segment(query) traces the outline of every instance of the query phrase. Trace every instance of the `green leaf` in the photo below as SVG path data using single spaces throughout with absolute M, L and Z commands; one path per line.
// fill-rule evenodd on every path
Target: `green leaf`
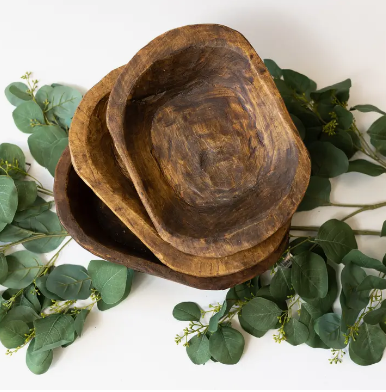
M 288 86 L 294 90 L 299 94 L 305 94 L 310 92 L 316 90 L 316 84 L 306 76 L 295 71 L 288 69 L 282 69 L 282 73 L 284 80 Z
M 47 289 L 51 292 L 66 300 L 74 300 L 87 299 L 91 294 L 91 279 L 86 270 L 83 266 L 70 264 L 65 264 L 57 267 L 50 273 L 47 279 L 46 284 Z
M 5 176 L 0 176 L 0 221 L 6 223 L 11 223 L 13 219 L 17 209 L 18 201 L 17 190 L 13 179 L 9 177 Z
M 385 168 L 379 165 L 377 165 L 366 160 L 361 159 L 357 159 L 357 160 L 350 161 L 349 164 L 348 172 L 357 172 L 371 176 L 375 177 L 380 175 L 386 172 Z
M 245 300 L 251 298 L 251 288 L 246 284 L 248 283 L 243 283 L 235 286 L 234 288 L 236 296 L 239 300 Z
M 113 304 L 118 302 L 123 296 L 126 288 L 127 268 L 123 265 L 112 263 L 102 260 L 93 260 L 89 262 L 88 271 L 92 279 L 93 286 L 101 295 L 104 302 L 108 304 Z
M 343 151 L 346 155 L 349 160 L 353 155 L 354 155 L 358 148 L 354 146 L 353 140 L 351 136 L 355 132 L 350 132 L 345 130 L 337 129 L 334 135 L 329 135 L 323 132 L 320 138 L 320 141 L 325 142 L 329 142 L 339 149 Z M 360 142 L 357 143 L 360 145 Z M 350 166 L 350 161 L 349 164 Z
M 36 101 L 40 107 L 44 110 L 46 109 L 47 105 L 44 104 L 45 101 L 49 101 L 50 99 L 50 97 L 53 91 L 53 87 L 48 85 L 44 85 L 37 91 L 35 97 Z
M 352 113 L 341 106 L 337 104 L 334 108 L 334 111 L 337 116 L 337 121 L 340 128 L 345 130 L 350 128 L 353 122 L 353 115 Z
M 51 300 L 59 300 L 59 301 L 64 299 L 55 294 L 51 292 L 47 289 L 46 285 L 48 278 L 49 275 L 42 275 L 36 279 L 36 285 L 41 293 L 43 294 L 43 296 Z M 51 301 L 50 300 L 50 305 L 51 303 Z
M 255 329 L 262 331 L 271 329 L 275 327 L 277 323 L 278 319 L 282 312 L 276 303 L 261 297 L 255 297 L 244 306 L 242 313 L 243 318 L 249 325 Z
M 52 91 L 49 98 L 50 104 L 48 110 L 53 112 L 54 115 L 63 118 L 72 118 L 76 109 L 80 102 L 82 98 L 82 96 L 80 92 L 70 87 L 66 86 L 55 86 Z
M 19 241 L 23 239 L 27 238 L 34 234 L 34 233 L 28 230 L 22 229 L 17 226 L 10 224 L 9 223 L 0 233 L 0 242 L 4 242 L 5 243 Z
M 371 361 L 365 360 L 359 356 L 353 351 L 352 346 L 350 343 L 349 348 L 349 355 L 351 360 L 356 364 L 362 366 L 369 366 L 374 364 L 374 361 Z M 380 361 L 382 358 L 382 356 L 381 355 L 375 363 Z
M 32 99 L 31 95 L 27 93 L 29 89 L 27 85 L 21 82 L 15 82 L 8 85 L 5 90 L 5 95 L 7 99 L 13 106 L 17 106 L 26 101 L 28 101 Z
M 331 219 L 326 222 L 320 227 L 315 241 L 322 247 L 328 259 L 336 263 L 340 263 L 345 255 L 353 249 L 357 249 L 358 248 L 354 233 L 349 225 L 336 219 Z
M 25 297 L 31 304 L 34 310 L 38 313 L 40 313 L 41 309 L 41 305 L 38 297 L 38 293 L 37 293 L 34 285 L 32 283 L 30 286 L 25 289 L 24 293 Z
M 366 268 L 370 268 L 376 270 L 380 272 L 386 273 L 386 266 L 385 266 L 379 261 L 364 254 L 360 251 L 356 249 L 352 249 L 342 260 L 342 263 L 345 264 L 352 263 L 361 267 Z
M 70 315 L 64 314 L 53 314 L 41 319 L 39 319 L 34 321 L 35 333 L 35 342 L 34 353 L 42 352 L 48 350 L 58 347 L 70 342 L 74 339 L 74 320 Z
M 126 299 L 130 293 L 133 279 L 134 275 L 134 271 L 128 268 L 127 269 L 126 287 L 125 292 L 121 300 L 114 304 L 109 304 L 105 303 L 102 299 L 97 302 L 97 306 L 100 311 L 103 311 L 108 310 L 116 306 Z
M 25 156 L 22 150 L 16 145 L 8 143 L 2 143 L 0 146 L 0 161 L 5 162 L 0 164 L 1 170 L 0 169 L 1 175 L 5 174 L 4 169 L 8 172 L 8 175 L 14 179 L 22 179 L 25 175 L 17 169 L 7 169 L 7 165 L 4 163 L 7 162 L 25 172 Z
M 192 302 L 183 302 L 176 305 L 173 310 L 173 317 L 178 320 L 181 321 L 199 321 L 201 317 L 201 311 L 197 304 Z
M 49 157 L 48 161 L 47 168 L 52 176 L 55 176 L 55 170 L 58 162 L 63 152 L 66 148 L 68 145 L 68 138 L 62 138 L 64 139 L 60 139 L 53 143 L 48 153 Z
M 358 288 L 366 276 L 365 271 L 360 267 L 352 263 L 348 263 L 343 269 L 341 273 L 341 277 L 342 289 L 344 293 L 346 300 L 346 304 L 350 309 L 360 310 L 366 307 L 368 303 L 369 299 L 369 289 L 362 291 L 358 291 Z
M 325 344 L 316 333 L 314 329 L 314 325 L 316 320 L 323 315 L 323 311 L 315 307 L 308 303 L 303 303 L 301 307 L 299 321 L 305 325 L 308 329 L 309 334 L 308 338 L 305 343 L 313 348 L 321 348 L 325 349 L 329 348 Z
M 311 156 L 311 160 L 312 174 L 315 176 L 330 178 L 335 177 L 347 172 L 349 163 L 346 154 L 341 150 L 337 148 L 332 144 L 328 142 L 324 142 L 316 141 L 310 145 L 308 149 Z
M 209 360 L 211 356 L 209 349 L 209 340 L 205 334 L 201 334 L 200 336 L 197 335 L 190 339 L 188 343 L 189 343 L 186 349 L 187 354 L 192 362 L 197 365 L 205 364 Z
M 296 346 L 306 342 L 308 340 L 309 334 L 308 328 L 302 323 L 296 319 L 292 318 L 291 318 L 288 323 L 285 324 L 284 329 L 286 340 L 290 345 Z
M 277 270 L 272 279 L 270 287 L 270 291 L 273 297 L 279 300 L 287 300 L 289 296 L 293 295 L 295 292 L 292 286 L 291 279 L 291 269 L 279 266 Z
M 374 326 L 364 323 L 359 327 L 358 334 L 354 342 L 353 339 L 350 344 L 350 348 L 354 354 L 368 364 L 373 364 L 378 362 L 381 360 L 384 350 L 386 346 L 386 336 L 379 326 Z
M 328 91 L 332 90 L 334 92 L 334 96 L 338 98 L 341 103 L 347 102 L 349 98 L 349 90 L 351 87 L 351 79 L 347 79 L 343 81 L 321 89 L 315 92 L 313 98 L 316 96 Z
M 236 330 L 230 327 L 221 327 L 213 334 L 211 336 L 209 340 L 209 348 L 211 356 L 215 358 L 219 362 L 225 364 L 234 364 L 238 363 L 240 359 L 243 352 L 245 343 L 244 338 L 242 334 Z
M 0 234 L 7 225 L 7 223 L 5 222 L 1 222 L 0 220 Z M 1 243 L 1 239 L 0 241 Z
M 345 338 L 344 334 L 346 330 L 342 331 L 341 326 L 341 320 L 340 316 L 334 313 L 327 313 L 317 319 L 314 326 L 315 331 L 324 343 L 329 347 L 335 349 L 342 349 L 348 344 L 345 344 Z
M 14 320 L 20 320 L 26 323 L 27 324 L 31 323 L 35 320 L 40 318 L 40 316 L 30 307 L 24 305 L 20 305 L 15 307 L 14 307 L 9 311 L 8 312 L 4 319 L 4 322 L 6 322 Z
M 27 208 L 32 205 L 35 201 L 37 196 L 37 186 L 35 182 L 33 181 L 26 181 L 14 180 L 17 191 L 18 198 L 18 202 L 17 211 L 21 211 Z
M 273 60 L 269 59 L 266 59 L 265 58 L 264 63 L 272 77 L 280 79 L 282 75 L 282 71 L 281 69 Z
M 81 337 L 86 319 L 90 311 L 86 309 L 82 309 L 76 316 L 74 323 L 74 328 L 77 335 L 77 336 Z
M 364 291 L 368 290 L 377 289 L 381 290 L 386 289 L 386 280 L 383 278 L 378 277 L 374 276 L 366 276 L 364 279 L 357 288 L 357 291 Z
M 386 236 L 386 221 L 384 221 L 382 227 L 381 231 L 381 235 L 379 236 L 383 237 Z M 386 266 L 386 255 L 385 253 L 382 264 Z
M 383 116 L 377 119 L 370 127 L 367 132 L 370 136 L 370 141 L 372 145 L 384 155 L 386 150 L 386 115 L 383 115 Z
M 319 309 L 323 314 L 331 311 L 333 304 L 337 298 L 338 292 L 338 285 L 335 270 L 329 265 L 325 265 L 327 266 L 328 280 L 328 291 L 326 296 L 322 298 L 313 299 L 302 297 L 302 299 L 315 308 Z
M 210 319 L 209 324 L 208 331 L 212 333 L 217 331 L 219 324 L 220 319 L 229 311 L 227 301 L 224 301 L 224 302 L 219 312 L 215 313 Z
M 356 321 L 358 316 L 361 311 L 362 310 L 352 309 L 348 306 L 347 301 L 348 301 L 342 289 L 340 296 L 340 302 L 342 310 L 341 324 L 342 328 L 342 329 L 346 330 L 348 327 L 353 326 Z
M 33 282 L 33 281 L 38 275 L 42 270 L 43 267 L 39 259 L 32 253 L 28 251 L 18 251 L 6 256 L 8 267 L 8 273 L 6 279 L 2 283 L 2 285 L 8 288 L 21 289 L 26 287 Z
M 331 185 L 329 179 L 315 176 L 311 176 L 309 184 L 304 197 L 297 210 L 298 212 L 303 211 L 308 211 L 321 206 L 329 205 L 330 201 Z
M 50 367 L 53 359 L 53 350 L 48 350 L 41 352 L 37 352 L 39 353 L 34 352 L 35 346 L 35 338 L 30 343 L 27 350 L 26 357 L 26 362 L 27 366 L 32 373 L 39 375 L 46 373 Z
M 245 320 L 242 315 L 242 313 L 239 313 L 238 316 L 238 320 L 239 318 L 240 325 L 246 332 L 255 337 L 260 338 L 265 335 L 268 330 L 260 331 L 253 327 L 247 322 Z
M 386 308 L 382 307 L 371 311 L 364 316 L 364 320 L 367 324 L 376 325 L 380 323 L 384 323 L 386 320 Z
M 386 113 L 375 106 L 370 104 L 363 104 L 361 105 L 355 105 L 355 106 L 350 108 L 350 110 L 357 110 L 361 112 L 367 113 L 368 112 L 375 112 L 384 115 L 386 115 Z
M 304 140 L 306 134 L 306 130 L 304 125 L 300 119 L 296 116 L 292 114 L 290 114 L 292 120 L 297 129 L 302 140 Z
M 24 322 L 20 320 L 12 320 L 8 322 L 2 322 L 0 326 L 0 340 L 5 348 L 9 349 L 15 348 L 22 345 L 26 339 L 25 335 L 29 334 L 29 329 L 28 325 Z
M 4 298 L 0 297 L 0 323 L 3 320 L 6 315 L 8 310 L 4 305 L 5 301 L 6 302 Z
M 12 114 L 15 124 L 19 130 L 25 133 L 33 133 L 34 128 L 31 123 L 44 125 L 45 121 L 43 113 L 41 109 L 38 104 L 33 101 L 28 101 L 21 104 L 14 110 Z
M 28 138 L 28 143 L 30 151 L 35 160 L 41 165 L 45 167 L 48 167 L 51 156 L 51 150 L 58 141 L 62 139 L 67 139 L 67 133 L 57 125 L 49 125 L 51 126 L 36 127 L 33 134 Z
M 295 290 L 300 296 L 312 299 L 317 298 L 322 298 L 326 296 L 328 289 L 328 277 L 326 264 L 322 257 L 311 252 L 305 252 L 293 257 L 292 262 L 292 273 L 291 277 L 293 286 Z
M 14 221 L 16 222 L 20 222 L 29 218 L 35 217 L 35 216 L 39 215 L 45 211 L 50 210 L 54 204 L 54 201 L 47 201 L 42 198 L 38 195 L 35 201 L 35 202 L 26 209 L 22 211 L 17 211 L 14 217 Z
M 6 258 L 4 254 L 5 253 L 0 253 L 0 284 L 4 281 L 7 276 L 8 272 L 8 266 Z
M 64 230 L 56 214 L 51 211 L 45 211 L 39 215 L 25 219 L 14 224 L 22 228 L 36 233 L 49 234 L 64 234 L 64 236 L 44 238 L 26 242 L 22 245 L 28 250 L 35 253 L 47 253 L 56 249 L 63 241 L 67 234 Z

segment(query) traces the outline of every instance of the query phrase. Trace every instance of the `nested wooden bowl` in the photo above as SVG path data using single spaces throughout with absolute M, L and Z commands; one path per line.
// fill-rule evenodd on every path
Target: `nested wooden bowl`
M 135 270 L 163 278 L 200 289 L 217 290 L 229 288 L 241 283 L 265 271 L 277 261 L 288 245 L 288 231 L 276 250 L 258 264 L 236 273 L 217 277 L 198 277 L 178 272 L 161 263 L 155 256 L 110 210 L 79 177 L 72 166 L 70 152 L 67 148 L 58 163 L 56 170 L 54 190 L 57 212 L 63 225 L 72 237 L 84 248 L 101 258 L 124 265 Z
M 289 221 L 303 197 L 309 181 L 310 163 L 307 152 L 266 67 L 248 41 L 238 32 L 224 26 L 207 24 L 187 26 L 172 30 L 156 38 L 137 53 L 121 72 L 110 95 L 107 113 L 107 123 L 120 159 L 129 175 L 145 209 L 161 239 L 183 253 L 210 258 L 230 257 L 243 251 L 247 252 L 273 236 Z
M 259 263 L 266 266 L 268 257 L 271 262 L 275 262 L 270 256 L 280 247 L 287 235 L 290 222 L 287 222 L 268 238 L 258 245 L 229 256 L 217 258 L 213 257 L 202 257 L 185 253 L 163 240 L 155 228 L 140 199 L 134 186 L 127 173 L 121 170 L 123 163 L 116 159 L 115 148 L 108 130 L 106 122 L 106 110 L 109 93 L 121 70 L 120 68 L 111 72 L 86 94 L 79 106 L 72 121 L 69 138 L 72 162 L 77 173 L 93 191 L 137 238 L 164 264 L 177 272 L 198 277 L 218 277 L 236 274 L 249 269 L 256 270 Z

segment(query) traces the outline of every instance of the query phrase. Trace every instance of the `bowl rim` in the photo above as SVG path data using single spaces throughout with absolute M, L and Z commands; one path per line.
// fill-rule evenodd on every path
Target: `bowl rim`
M 255 246 L 268 238 L 287 222 L 296 210 L 304 195 L 308 185 L 311 169 L 309 155 L 291 119 L 273 80 L 262 61 L 252 46 L 241 33 L 228 27 L 215 24 L 202 24 L 183 26 L 169 31 L 155 38 L 135 55 L 123 69 L 116 82 L 109 97 L 107 113 L 107 124 L 118 153 L 135 186 L 145 208 L 161 238 L 183 252 L 199 256 L 212 257 L 228 256 Z M 220 236 L 215 233 L 206 237 L 194 237 L 175 232 L 165 224 L 155 208 L 157 202 L 147 195 L 146 188 L 140 176 L 135 163 L 126 147 L 124 132 L 124 127 L 126 103 L 137 80 L 154 62 L 180 51 L 184 48 L 197 45 L 204 46 L 221 46 L 226 40 L 228 48 L 249 57 L 250 64 L 256 69 L 265 69 L 265 73 L 259 73 L 260 82 L 264 85 L 267 90 L 272 92 L 271 100 L 275 103 L 279 114 L 283 121 L 298 153 L 298 160 L 293 182 L 288 185 L 288 191 L 277 204 L 274 208 L 270 208 L 262 219 L 253 221 L 242 227 L 234 227 Z

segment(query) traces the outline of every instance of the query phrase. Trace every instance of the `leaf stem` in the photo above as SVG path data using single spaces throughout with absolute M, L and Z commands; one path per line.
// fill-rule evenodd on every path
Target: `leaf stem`
M 10 248 L 10 247 L 25 243 L 31 241 L 44 238 L 63 237 L 69 236 L 67 232 L 62 232 L 64 233 L 56 234 L 40 234 L 25 238 L 21 240 L 10 243 L 3 246 L 0 246 L 0 251 L 3 252 Z

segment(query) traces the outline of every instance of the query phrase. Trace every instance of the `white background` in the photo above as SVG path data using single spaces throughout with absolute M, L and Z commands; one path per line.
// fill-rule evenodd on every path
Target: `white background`
M 137 51 L 158 35 L 172 28 L 195 23 L 218 23 L 227 25 L 243 33 L 262 58 L 272 58 L 282 67 L 297 70 L 313 78 L 320 87 L 351 77 L 353 83 L 350 104 L 372 103 L 386 110 L 386 1 L 289 1 L 205 0 L 183 1 L 135 1 L 97 0 L 29 1 L 13 0 L 0 2 L 0 34 L 1 40 L 0 89 L 17 80 L 26 71 L 33 71 L 41 85 L 56 82 L 78 86 L 83 92 L 90 88 L 111 70 L 128 62 Z M 341 365 L 328 365 L 329 351 L 312 349 L 305 345 L 293 347 L 286 343 L 275 344 L 270 333 L 260 340 L 244 334 L 246 341 L 245 352 L 239 364 L 232 366 L 210 363 L 204 366 L 195 366 L 190 362 L 183 347 L 174 345 L 174 337 L 186 324 L 173 320 L 171 313 L 174 305 L 182 301 L 194 301 L 203 306 L 223 300 L 224 292 L 201 291 L 153 277 L 137 274 L 131 295 L 123 304 L 107 312 L 93 311 L 87 321 L 84 335 L 72 347 L 56 351 L 53 365 L 49 372 L 39 378 L 30 373 L 25 365 L 25 352 L 20 352 L 12 357 L 0 356 L 1 388 L 58 389 L 66 388 L 157 389 L 256 389 L 383 388 L 385 361 L 367 368 L 354 365 L 347 356 Z M 332 201 L 344 203 L 367 203 L 384 201 L 386 197 L 386 174 L 376 178 L 350 173 L 334 179 Z M 15 142 L 23 148 L 30 163 L 26 135 L 18 131 L 12 122 L 12 107 L 2 94 L 0 100 L 0 142 Z M 297 214 L 295 224 L 319 224 L 332 217 L 341 217 L 352 211 L 333 208 L 321 208 L 310 213 Z M 349 222 L 355 228 L 380 230 L 386 211 L 382 209 L 360 215 Z M 75 243 L 71 243 L 60 258 L 59 263 L 77 263 L 85 265 L 94 257 Z M 386 250 L 386 238 L 363 237 L 358 239 L 361 250 L 374 257 L 382 257 Z M 51 189 L 52 177 L 34 162 L 31 170 Z M 357 115 L 360 128 L 365 130 L 377 116 L 372 114 Z

